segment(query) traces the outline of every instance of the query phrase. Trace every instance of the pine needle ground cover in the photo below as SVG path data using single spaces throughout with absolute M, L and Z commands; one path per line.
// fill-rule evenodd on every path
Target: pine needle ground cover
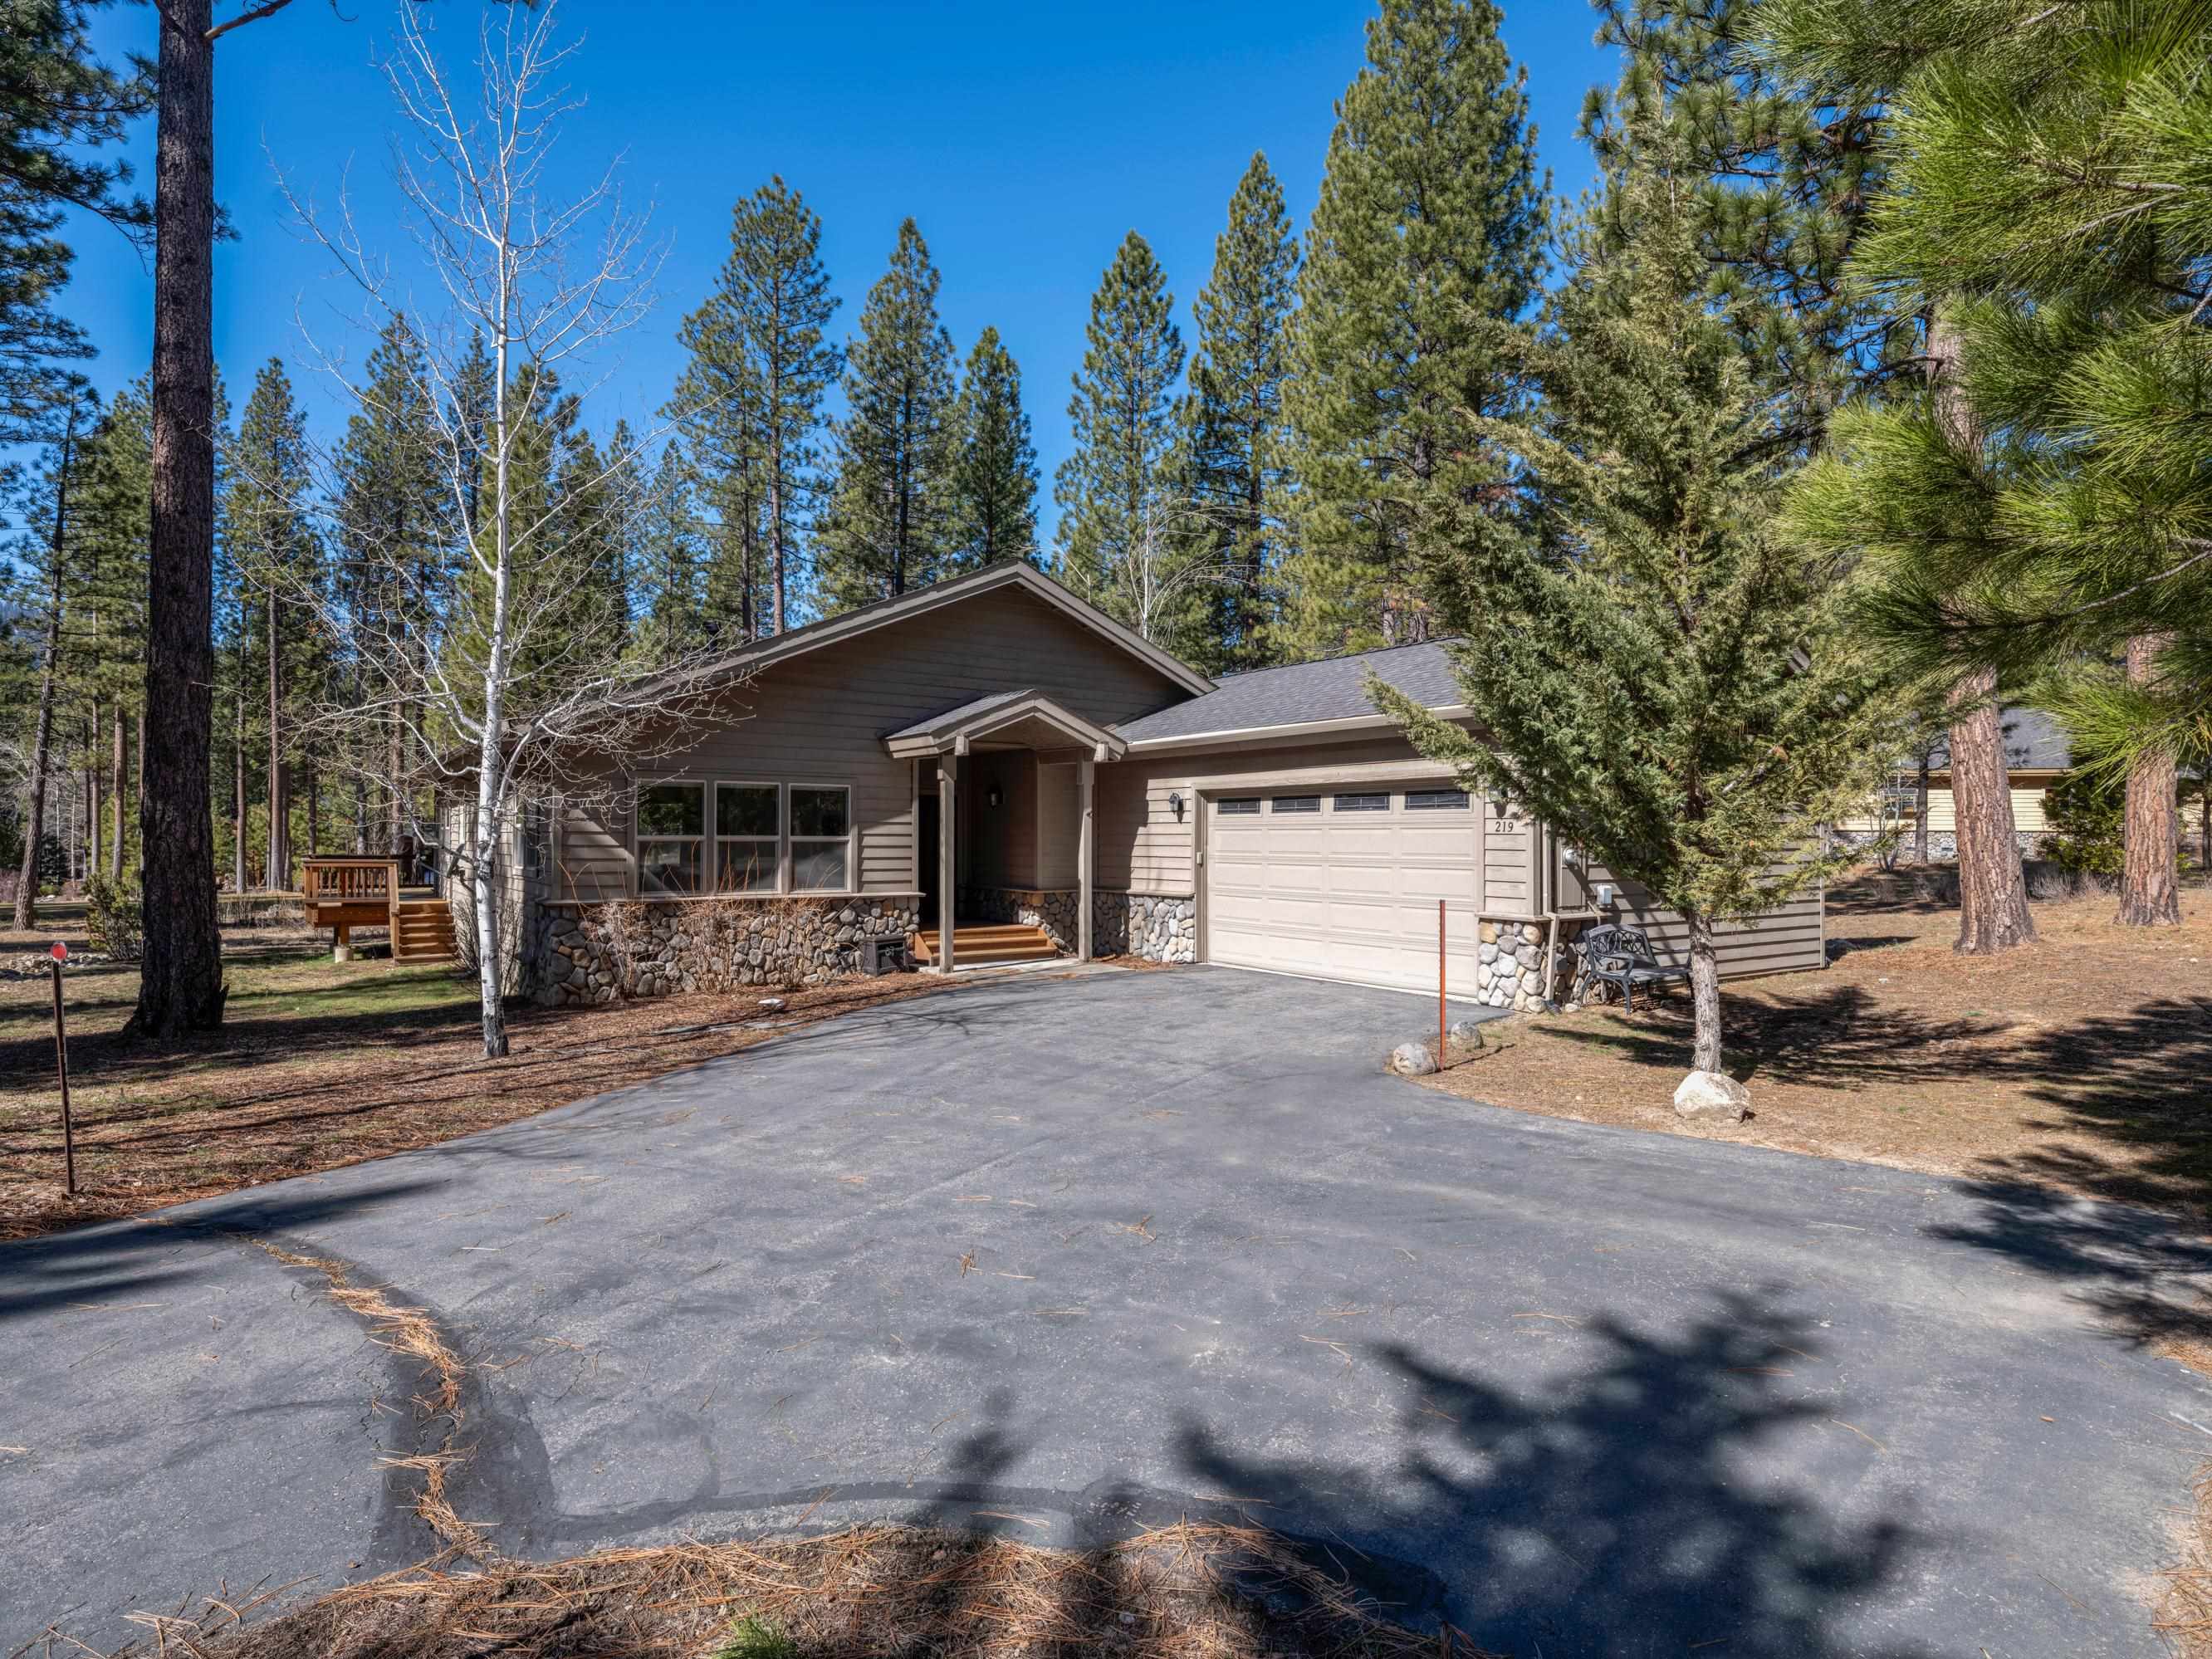
M 130 964 L 95 963 L 69 971 L 65 988 L 80 1196 L 66 1197 L 47 975 L 11 975 L 63 939 L 81 957 L 87 946 L 81 907 L 61 908 L 33 934 L 1 932 L 0 1080 L 0 1240 L 32 1237 L 435 1144 L 743 1049 L 797 1026 L 860 1008 L 954 988 L 927 975 L 899 975 L 785 993 L 783 1010 L 764 1013 L 757 992 L 510 1012 L 514 1050 L 504 1060 L 484 1060 L 474 982 L 450 967 L 401 967 L 379 958 L 334 964 L 323 936 L 292 927 L 225 928 L 226 1025 L 164 1053 L 124 1041 L 119 1034 L 137 999 L 137 973 Z
M 613 1551 L 551 1564 L 499 1563 L 481 1571 L 448 1571 L 428 1565 L 342 1589 L 289 1613 L 256 1623 L 250 1607 L 213 1606 L 200 1617 L 145 1618 L 155 1633 L 128 1653 L 198 1654 L 211 1659 L 857 1659 L 929 1655 L 934 1659 L 1051 1659 L 1079 1654 L 1105 1659 L 1489 1659 L 1450 1627 L 1423 1636 L 1395 1624 L 1288 1542 L 1257 1528 L 1186 1523 L 1090 1550 L 1055 1551 L 988 1536 L 887 1527 L 862 1528 L 799 1541 L 682 1545 Z
M 1677 991 L 1629 1016 L 1609 1004 L 1563 1017 L 1518 1018 L 1490 1027 L 1485 1055 L 1432 1079 L 1432 1086 L 1488 1103 L 1584 1121 L 1734 1140 L 1981 1181 L 2020 1182 L 2202 1219 L 2212 1208 L 2212 1116 L 2203 1110 L 2212 1066 L 2212 999 L 2203 991 L 2212 957 L 2212 890 L 2189 889 L 2179 928 L 2120 927 L 2110 896 L 2036 906 L 2040 942 L 1991 957 L 1956 956 L 1957 908 L 1915 900 L 1906 877 L 1862 875 L 1829 892 L 1827 930 L 1832 961 L 1825 971 L 1726 982 L 1723 996 L 1727 1069 L 1750 1086 L 1754 1115 L 1744 1125 L 1717 1127 L 1680 1119 L 1669 1104 L 1689 1054 L 1689 1001 Z

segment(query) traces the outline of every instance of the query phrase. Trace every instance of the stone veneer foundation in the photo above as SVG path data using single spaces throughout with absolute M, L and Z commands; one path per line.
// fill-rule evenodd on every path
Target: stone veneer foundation
M 1158 963 L 1186 963 L 1195 962 L 1196 902 L 1194 897 L 1110 891 L 1093 893 L 1094 951 L 1100 955 L 1130 954 Z
M 1527 1012 L 1542 1012 L 1549 1002 L 1563 1000 L 1574 979 L 1576 959 L 1571 945 L 1572 924 L 1562 924 L 1552 967 L 1553 983 L 1547 989 L 1543 983 L 1545 927 L 1535 924 L 1485 921 L 1480 924 L 1476 982 L 1471 1000 L 1490 1006 Z
M 592 1002 L 745 987 L 791 988 L 817 985 L 859 969 L 860 942 L 873 939 L 902 939 L 918 926 L 919 895 L 714 899 L 548 905 L 534 921 L 538 936 L 526 943 L 525 959 L 532 967 L 530 993 L 541 1004 Z

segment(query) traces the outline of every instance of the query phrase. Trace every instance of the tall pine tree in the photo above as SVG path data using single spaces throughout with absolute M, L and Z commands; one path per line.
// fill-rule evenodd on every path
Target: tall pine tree
M 301 753 L 298 727 L 303 693 L 315 687 L 326 664 L 307 591 L 322 580 L 322 550 L 313 526 L 312 460 L 305 420 L 281 361 L 272 357 L 258 374 L 226 464 L 229 480 L 223 519 L 241 576 L 256 598 L 252 637 L 261 679 L 260 712 L 266 812 L 263 884 L 270 890 L 290 889 L 290 827 L 293 772 Z
M 665 452 L 642 507 L 638 533 L 638 557 L 632 573 L 638 623 L 633 643 L 640 659 L 647 666 L 659 667 L 710 644 L 714 637 L 706 603 L 706 550 L 701 532 L 695 481 L 681 448 L 672 444 Z
M 1370 695 L 1405 725 L 1417 747 L 1496 798 L 1511 800 L 1686 920 L 1695 1019 L 1692 1069 L 1717 1073 L 1723 1064 L 1716 930 L 1812 887 L 1836 862 L 1808 854 L 1821 826 L 1857 806 L 1888 769 L 1904 737 L 1895 701 L 1850 640 L 1833 562 L 1806 557 L 1775 531 L 1774 514 L 1790 462 L 1776 439 L 1789 411 L 1744 349 L 1742 327 L 1710 301 L 1682 160 L 1657 119 L 1614 153 L 1596 226 L 1578 240 L 1580 260 L 1543 331 L 1517 331 L 1516 351 L 1543 395 L 1537 422 L 1487 422 L 1479 434 L 1510 453 L 1528 508 L 1522 534 L 1500 534 L 1494 509 L 1447 464 L 1425 503 L 1421 533 L 1446 580 L 1433 590 L 1439 609 L 1467 637 L 1450 654 L 1476 735 L 1374 680 Z M 1491 477 L 1486 459 L 1470 454 L 1470 484 Z
M 836 480 L 817 549 L 817 598 L 823 611 L 836 611 L 897 594 L 939 577 L 953 543 L 953 474 L 956 450 L 951 343 L 936 309 L 940 279 L 913 219 L 900 226 L 889 270 L 871 290 L 861 314 L 860 336 L 848 344 L 843 389 L 848 410 L 836 434 Z
M 1897 187 L 1877 203 L 1854 273 L 1893 307 L 1901 328 L 1926 315 L 1927 356 L 1945 370 L 1923 399 L 1852 414 L 1799 496 L 1799 516 L 1815 540 L 1868 547 L 1884 579 L 1875 626 L 1920 666 L 2017 688 L 2045 670 L 2082 750 L 2128 775 L 2122 922 L 2178 923 L 2176 767 L 2212 720 L 2212 348 L 2202 323 L 2212 305 L 2212 189 L 2202 165 L 2212 104 L 2204 74 L 2212 26 L 2196 9 L 2097 3 L 2053 10 L 2008 0 L 1964 8 L 1921 8 L 1881 0 L 1845 10 L 1778 0 L 1761 9 L 1776 60 L 1811 84 L 1886 88 L 1893 108 L 1889 162 Z
M 956 450 L 951 475 L 951 521 L 948 564 L 962 570 L 1014 560 L 1037 562 L 1036 497 L 1038 473 L 1029 417 L 1022 406 L 1019 369 L 994 327 L 984 328 L 967 361 L 953 419 Z
M 351 659 L 337 667 L 350 683 L 355 707 L 387 709 L 380 728 L 354 733 L 354 843 L 368 851 L 372 809 L 381 826 L 376 840 L 386 851 L 396 848 L 412 820 L 401 782 L 416 767 L 404 688 L 421 684 L 446 582 L 450 579 L 459 525 L 440 412 L 432 404 L 430 377 L 421 343 L 405 316 L 392 317 L 365 363 L 366 377 L 337 455 L 337 576 L 346 605 L 356 611 Z M 386 798 L 372 805 L 364 780 L 382 779 Z
M 1069 586 L 1150 639 L 1173 645 L 1191 631 L 1196 592 L 1183 574 L 1193 506 L 1176 465 L 1175 398 L 1186 358 L 1164 274 L 1146 239 L 1132 229 L 1119 247 L 1092 298 L 1084 357 L 1068 406 L 1075 448 L 1057 471 L 1054 494 L 1060 514 L 1056 534 L 1056 571 Z
M 1283 402 L 1299 255 L 1279 186 L 1263 155 L 1255 153 L 1231 198 L 1227 230 L 1217 240 L 1213 272 L 1194 307 L 1198 336 L 1182 415 L 1188 487 L 1202 515 L 1192 529 L 1212 569 L 1201 590 L 1203 612 L 1193 659 L 1210 673 L 1264 666 L 1273 657 L 1285 547 L 1280 517 L 1287 485 Z
M 672 404 L 706 503 L 728 514 L 718 535 L 717 562 L 735 565 L 719 586 L 737 633 L 746 638 L 784 629 L 799 587 L 805 544 L 820 489 L 821 401 L 839 373 L 841 354 L 824 331 L 837 307 L 820 255 L 820 220 L 778 176 L 735 205 L 730 246 L 713 295 L 685 320 L 679 337 L 691 355 Z
M 1525 403 L 1525 388 L 1510 370 L 1510 330 L 1538 294 L 1548 220 L 1546 182 L 1536 171 L 1524 76 L 1512 66 L 1498 33 L 1500 12 L 1489 0 L 1387 0 L 1367 27 L 1367 64 L 1341 99 L 1300 281 L 1293 372 L 1284 397 L 1296 477 L 1296 560 L 1286 641 L 1295 653 L 1317 655 L 1425 638 L 1431 629 L 1418 592 L 1410 531 L 1439 472 L 1451 459 L 1459 487 L 1493 495 L 1506 476 L 1500 459 L 1487 477 L 1468 477 L 1464 458 L 1483 442 L 1469 422 L 1510 413 Z

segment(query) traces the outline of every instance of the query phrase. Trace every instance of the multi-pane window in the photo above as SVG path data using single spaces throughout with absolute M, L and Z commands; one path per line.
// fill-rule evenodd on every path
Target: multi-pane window
M 781 790 L 775 783 L 721 783 L 715 787 L 715 890 L 721 892 L 774 892 L 780 887 L 781 816 Z
M 842 891 L 850 889 L 851 832 L 848 789 L 842 786 L 792 786 L 787 789 L 792 870 L 791 887 L 793 891 Z
M 658 782 L 640 787 L 637 799 L 637 839 L 639 890 L 642 896 L 689 895 L 702 891 L 702 850 L 705 828 L 707 786 L 698 782 Z
M 1218 800 L 1217 809 L 1219 815 L 1229 816 L 1257 815 L 1261 810 L 1261 799 L 1257 797 L 1226 798 Z
M 1339 793 L 1334 797 L 1334 810 L 1338 812 L 1388 811 L 1391 797 L 1387 793 Z
M 1456 788 L 1424 791 L 1407 791 L 1406 797 L 1406 805 L 1408 810 L 1467 810 L 1471 802 L 1467 792 Z
M 1279 796 L 1273 798 L 1272 809 L 1274 813 L 1318 813 L 1321 810 L 1321 796 L 1317 795 Z

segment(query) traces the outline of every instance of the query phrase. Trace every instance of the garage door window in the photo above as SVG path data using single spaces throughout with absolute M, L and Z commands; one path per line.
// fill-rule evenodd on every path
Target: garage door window
M 1410 810 L 1467 810 L 1470 805 L 1469 795 L 1464 790 L 1408 791 L 1406 797 L 1406 805 Z
M 1338 812 L 1388 811 L 1391 798 L 1386 793 L 1340 793 L 1334 798 L 1334 810 Z
M 1273 799 L 1273 811 L 1276 813 L 1318 813 L 1321 809 L 1321 797 L 1317 795 L 1301 795 L 1297 796 L 1279 796 Z
M 1261 803 L 1260 797 L 1247 798 L 1227 798 L 1218 801 L 1218 813 L 1225 816 L 1256 815 L 1261 811 Z

